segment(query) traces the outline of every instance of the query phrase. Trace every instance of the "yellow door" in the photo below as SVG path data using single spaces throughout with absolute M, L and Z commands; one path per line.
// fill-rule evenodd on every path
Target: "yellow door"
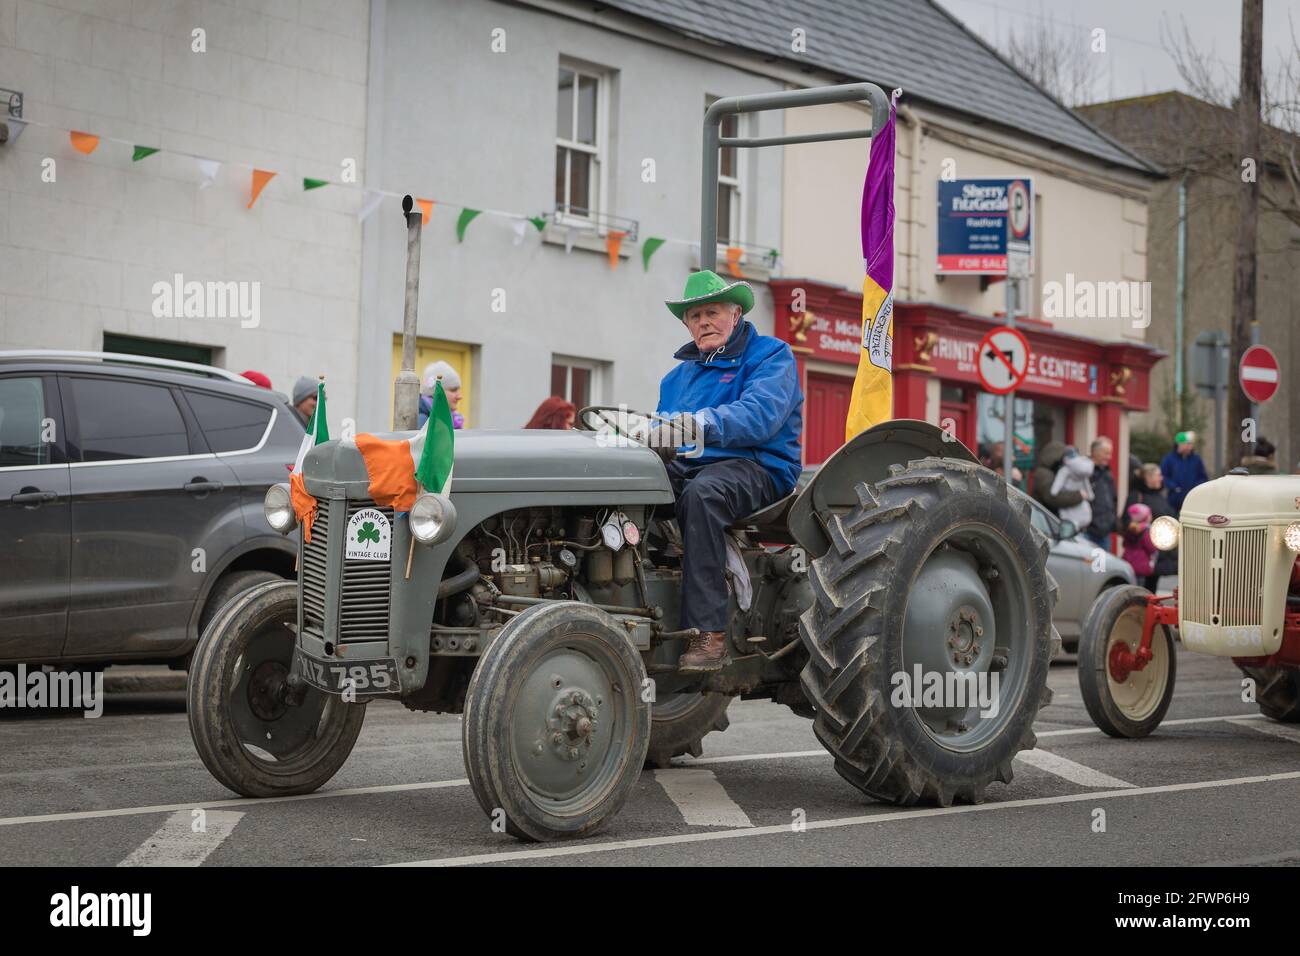
M 472 372 L 471 347 L 464 344 L 418 336 L 416 344 L 415 370 L 417 375 L 422 375 L 425 367 L 432 362 L 445 361 L 457 371 L 462 383 L 460 404 L 456 410 L 464 417 L 466 427 L 471 427 L 473 421 L 471 415 L 471 376 Z M 401 368 L 402 336 L 395 333 L 393 341 L 392 375 L 390 379 L 389 410 L 394 402 L 392 384 Z

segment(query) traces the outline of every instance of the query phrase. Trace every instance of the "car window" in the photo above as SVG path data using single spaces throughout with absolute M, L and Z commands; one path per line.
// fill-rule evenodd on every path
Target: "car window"
M 82 460 L 87 462 L 188 455 L 190 451 L 185 423 L 170 390 L 166 387 L 117 379 L 73 377 L 69 379 L 79 428 Z
M 46 418 L 42 380 L 36 377 L 0 378 L 0 467 L 48 464 L 51 459 L 51 442 L 42 441 L 42 431 Z
M 265 405 L 187 389 L 185 394 L 212 451 L 218 453 L 239 451 L 255 447 L 261 439 L 271 415 L 271 409 Z
M 1036 507 L 1030 507 L 1032 525 L 1037 529 L 1052 538 L 1055 533 L 1050 520 L 1043 511 Z

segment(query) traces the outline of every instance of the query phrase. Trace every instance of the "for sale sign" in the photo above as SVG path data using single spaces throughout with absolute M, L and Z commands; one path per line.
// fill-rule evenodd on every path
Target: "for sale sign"
M 1015 239 L 1032 248 L 1032 180 L 1028 178 L 1011 179 L 969 179 L 938 182 L 937 250 L 936 272 L 942 274 L 1007 274 L 1007 241 L 1009 227 Z

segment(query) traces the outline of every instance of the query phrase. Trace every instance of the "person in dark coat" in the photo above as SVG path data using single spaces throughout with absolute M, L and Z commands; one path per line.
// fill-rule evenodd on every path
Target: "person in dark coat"
M 1176 517 L 1181 510 L 1182 504 L 1187 494 L 1195 487 L 1209 480 L 1208 474 L 1203 460 L 1195 449 L 1197 435 L 1191 431 L 1183 431 L 1176 435 L 1174 448 L 1164 457 L 1160 466 L 1168 496 L 1168 502 Z
M 1126 505 L 1126 511 L 1132 504 L 1143 504 L 1150 508 L 1152 521 L 1164 515 L 1177 517 L 1165 495 L 1163 487 L 1163 474 L 1159 465 L 1148 463 L 1141 466 L 1134 475 Z M 1159 577 L 1178 574 L 1178 552 L 1176 548 L 1169 551 L 1157 551 L 1154 573 L 1146 577 L 1142 583 L 1148 590 L 1155 592 Z
M 1038 463 L 1032 474 L 1032 496 L 1059 517 L 1060 509 L 1077 505 L 1084 499 L 1080 491 L 1064 490 L 1052 495 L 1052 488 L 1056 472 L 1064 456 L 1067 447 L 1060 441 L 1050 441 L 1043 446 L 1038 457 Z
M 1092 508 L 1092 521 L 1084 531 L 1086 537 L 1104 549 L 1110 550 L 1110 535 L 1116 531 L 1118 520 L 1117 488 L 1110 466 L 1113 455 L 1113 444 L 1110 439 L 1103 436 L 1091 442 L 1090 453 L 1094 466 L 1090 481 L 1093 493 Z

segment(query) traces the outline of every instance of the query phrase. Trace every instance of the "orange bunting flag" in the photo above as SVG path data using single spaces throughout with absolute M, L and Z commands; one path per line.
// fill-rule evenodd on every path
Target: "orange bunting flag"
M 267 184 L 277 174 L 273 171 L 269 171 L 258 169 L 252 170 L 251 189 L 251 196 L 246 208 L 251 209 Z
M 742 248 L 733 246 L 726 249 L 726 258 L 728 270 L 733 277 L 741 278 L 742 274 L 739 265 L 740 259 L 743 252 Z
M 73 147 L 84 154 L 88 155 L 94 152 L 100 141 L 99 136 L 92 134 L 76 131 L 70 131 L 70 140 Z
M 618 262 L 621 243 L 626 233 L 621 231 L 609 231 L 606 243 L 610 266 L 611 270 L 616 269 Z
M 434 200 L 428 199 L 418 199 L 416 200 L 422 211 L 422 226 L 427 226 L 431 215 L 432 208 L 434 204 Z

